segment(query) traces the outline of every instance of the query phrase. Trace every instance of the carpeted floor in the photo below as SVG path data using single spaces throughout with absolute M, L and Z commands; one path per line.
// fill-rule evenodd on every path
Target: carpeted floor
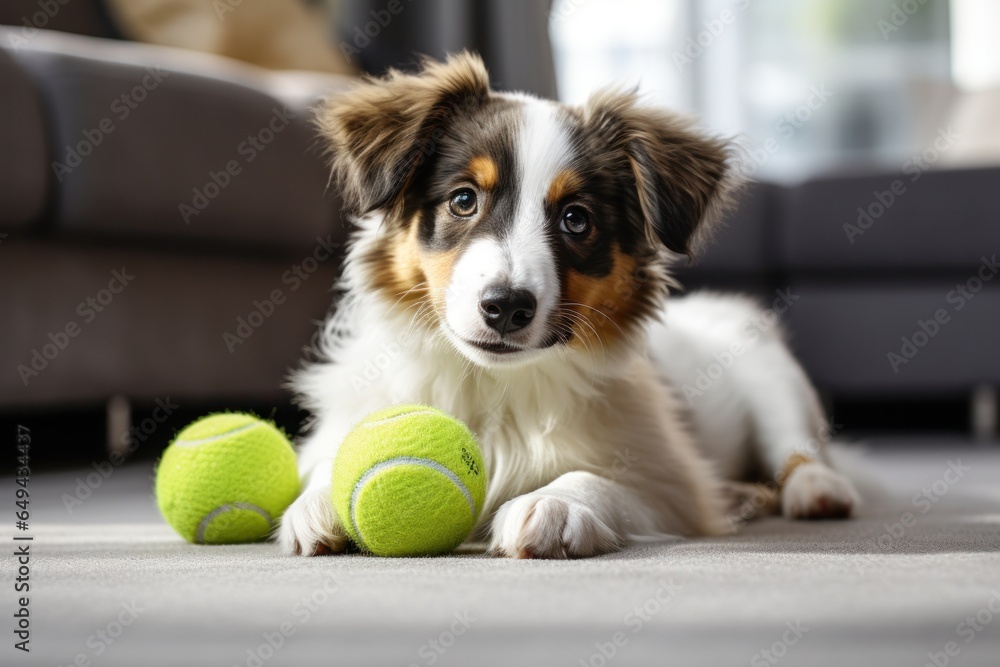
M 202 547 L 184 544 L 160 520 L 151 497 L 148 466 L 116 470 L 70 513 L 63 502 L 87 473 L 36 475 L 31 487 L 35 539 L 31 548 L 31 654 L 14 651 L 9 629 L 2 664 L 59 665 L 288 665 L 570 665 L 808 665 L 899 665 L 950 664 L 964 667 L 1000 665 L 1000 449 L 904 447 L 880 442 L 873 462 L 896 500 L 877 503 L 858 521 L 805 524 L 766 519 L 729 538 L 640 545 L 611 556 L 570 562 L 510 561 L 471 555 L 444 558 L 388 560 L 362 556 L 305 559 L 279 557 L 273 545 Z M 12 624 L 14 564 L 10 558 L 2 571 L 4 616 Z

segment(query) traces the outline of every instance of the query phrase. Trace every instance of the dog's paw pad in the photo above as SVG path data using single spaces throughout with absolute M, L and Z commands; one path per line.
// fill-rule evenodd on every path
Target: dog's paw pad
M 579 503 L 541 494 L 529 494 L 512 500 L 503 506 L 494 521 L 491 551 L 502 556 L 526 559 L 561 559 L 587 557 L 613 551 L 620 547 L 620 541 L 615 533 L 589 508 Z
M 843 475 L 818 462 L 802 464 L 794 470 L 785 482 L 782 492 L 782 510 L 785 517 L 795 519 L 841 519 L 850 517 L 860 503 L 860 499 L 851 482 Z
M 276 536 L 276 540 L 282 552 L 288 555 L 314 556 L 340 554 L 347 550 L 349 541 L 338 520 L 331 504 L 329 489 L 305 491 L 289 506 L 282 517 Z

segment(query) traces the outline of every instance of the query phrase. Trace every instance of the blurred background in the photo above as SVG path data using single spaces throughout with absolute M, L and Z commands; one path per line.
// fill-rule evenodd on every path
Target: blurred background
M 1000 56 L 991 27 L 1000 19 L 1000 4 L 986 0 L 846 0 L 692 0 L 688 2 L 633 0 L 614 2 L 565 1 L 555 3 L 551 32 L 555 50 L 561 99 L 580 104 L 597 84 L 636 83 L 654 102 L 697 115 L 709 127 L 723 133 L 742 135 L 753 145 L 773 136 L 782 141 L 782 150 L 760 168 L 760 176 L 794 182 L 825 169 L 896 167 L 931 143 L 941 125 L 959 124 L 979 133 L 977 140 L 949 157 L 948 164 L 994 162 L 998 149 L 997 126 L 985 124 L 994 114 L 1000 75 Z M 816 89 L 827 93 L 814 107 L 794 115 Z M 966 126 L 979 111 L 983 126 Z
M 310 107 L 323 96 L 343 94 L 360 75 L 414 67 L 419 53 L 436 57 L 467 47 L 483 54 L 498 89 L 523 90 L 579 105 L 600 85 L 637 86 L 649 102 L 694 115 L 708 131 L 733 137 L 741 147 L 738 168 L 753 184 L 702 257 L 680 269 L 685 286 L 738 290 L 755 295 L 781 316 L 793 346 L 821 390 L 839 436 L 903 442 L 996 442 L 1000 327 L 1000 195 L 1000 4 L 991 0 L 293 0 L 6 0 L 0 7 L 0 341 L 5 367 L 0 377 L 0 434 L 24 424 L 34 430 L 34 468 L 83 466 L 109 457 L 154 459 L 178 429 L 210 409 L 247 409 L 275 419 L 294 434 L 303 420 L 283 385 L 338 295 L 332 290 L 347 233 L 310 119 Z

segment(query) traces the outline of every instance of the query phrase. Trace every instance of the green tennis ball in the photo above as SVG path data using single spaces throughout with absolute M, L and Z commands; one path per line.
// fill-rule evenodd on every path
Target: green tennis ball
M 284 434 L 271 423 L 246 414 L 222 413 L 205 417 L 184 428 L 162 455 L 156 474 L 156 495 L 159 508 L 166 521 L 188 542 L 215 544 L 240 543 L 257 541 L 267 536 L 283 512 L 300 492 L 295 453 Z
M 409 556 L 432 555 L 450 552 L 464 541 L 475 526 L 482 508 L 486 491 L 486 474 L 480 451 L 474 436 L 464 424 L 436 408 L 408 405 L 390 408 L 369 415 L 342 442 L 333 467 L 332 490 L 333 504 L 349 535 L 359 547 L 379 556 Z

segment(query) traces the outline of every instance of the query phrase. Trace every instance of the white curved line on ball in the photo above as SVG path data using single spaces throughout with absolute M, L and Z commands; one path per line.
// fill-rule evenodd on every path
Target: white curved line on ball
M 212 520 L 224 513 L 235 510 L 247 510 L 255 512 L 263 517 L 267 522 L 269 526 L 273 526 L 273 521 L 268 512 L 256 505 L 244 502 L 236 502 L 222 505 L 213 510 L 203 518 L 198 527 L 196 535 L 196 542 L 200 544 L 204 544 L 204 534 Z
M 252 422 L 233 429 L 227 432 L 203 438 L 192 440 L 176 440 L 173 445 L 183 447 L 196 446 L 207 443 L 220 440 L 252 429 L 260 426 L 262 422 Z
M 444 475 L 462 492 L 469 506 L 471 515 L 475 518 L 475 502 L 469 490 L 458 476 L 451 470 L 437 461 L 429 459 L 414 457 L 397 457 L 380 462 L 368 469 L 355 485 L 351 496 L 349 509 L 350 519 L 356 533 L 360 536 L 363 532 L 359 529 L 356 519 L 356 502 L 365 485 L 376 475 L 382 471 L 403 465 L 417 465 L 432 469 Z
M 378 426 L 406 417 L 421 415 L 425 415 L 444 416 L 439 411 L 430 409 L 425 409 L 414 411 L 401 413 L 390 417 L 386 417 L 373 422 L 369 422 L 362 424 L 362 427 L 367 428 Z

